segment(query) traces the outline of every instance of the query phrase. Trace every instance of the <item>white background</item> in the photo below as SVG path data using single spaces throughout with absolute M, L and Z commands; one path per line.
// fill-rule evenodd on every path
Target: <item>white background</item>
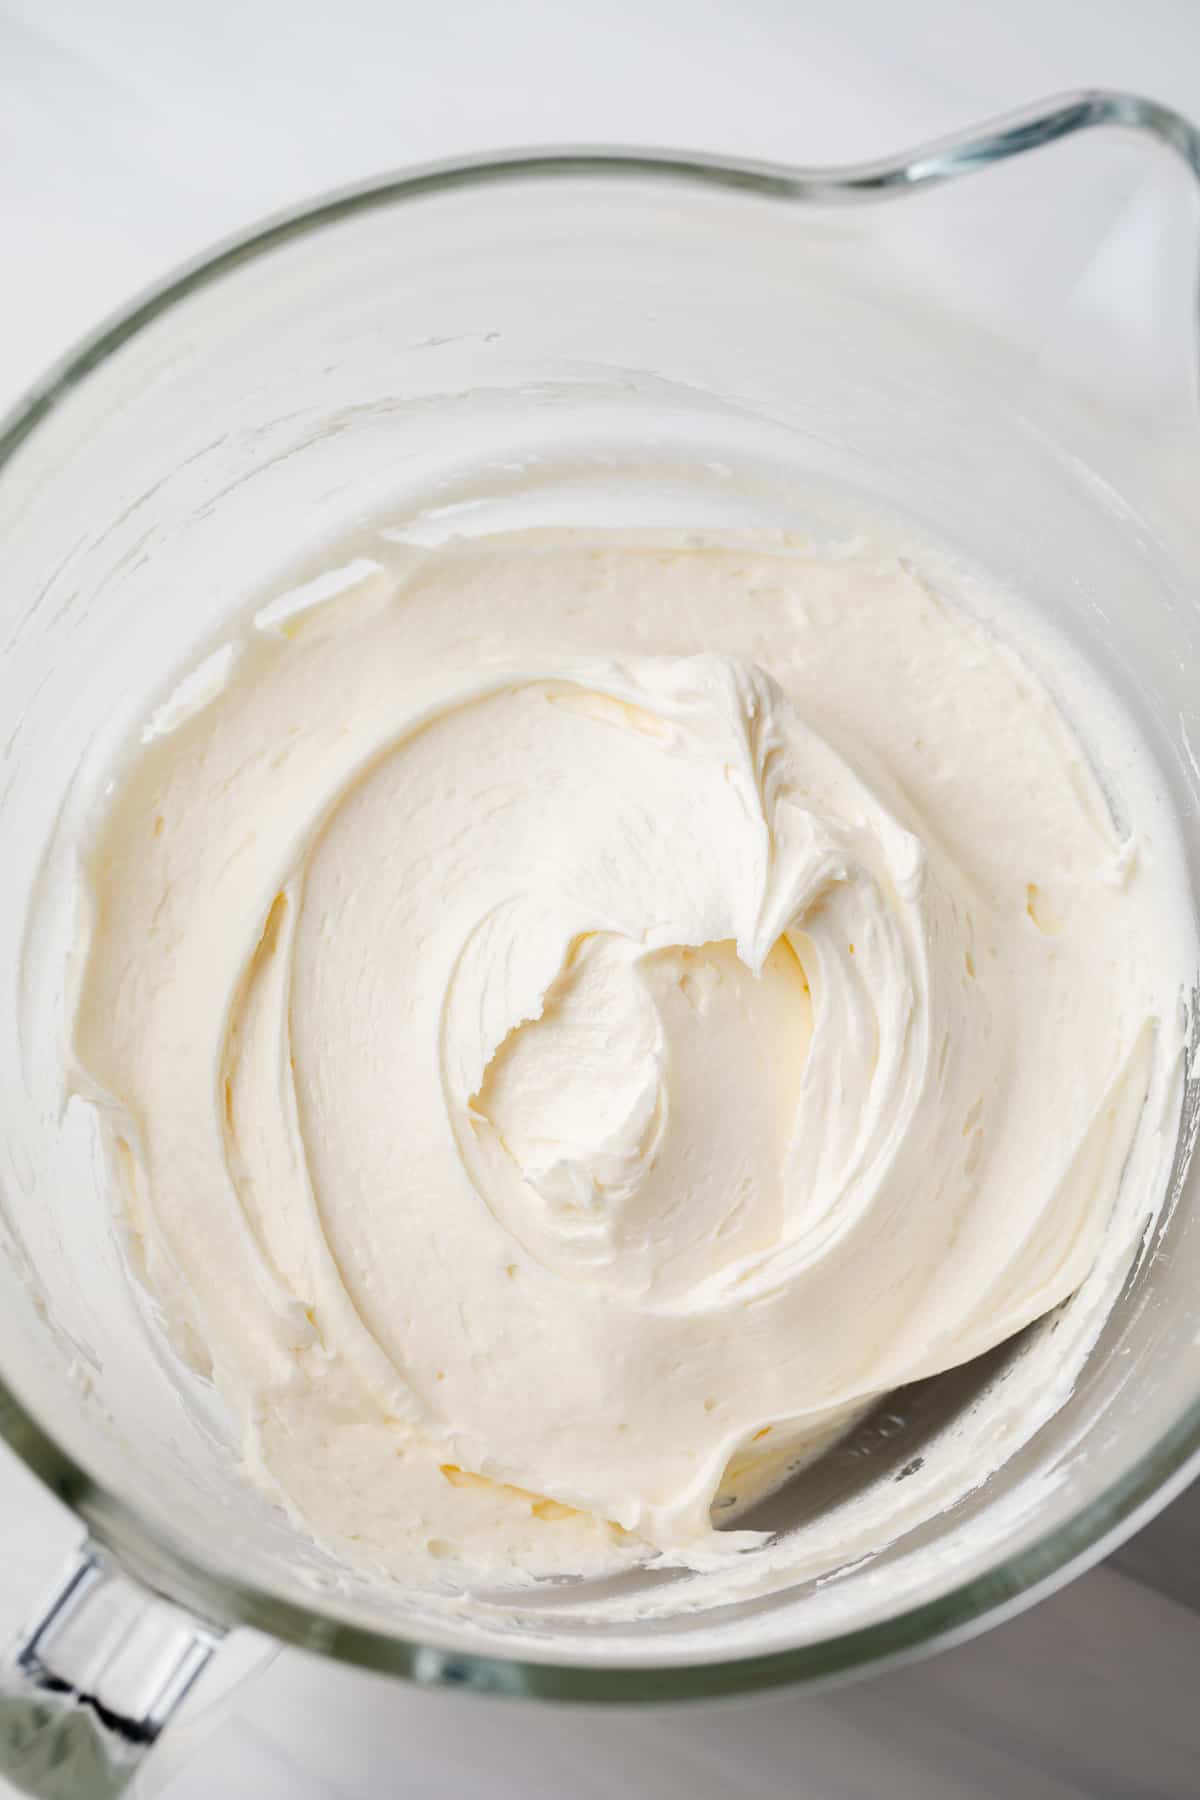
M 212 240 L 317 190 L 402 164 L 473 149 L 570 139 L 689 146 L 814 162 L 871 156 L 1058 90 L 1092 84 L 1141 89 L 1200 117 L 1200 7 L 1192 0 L 1008 1 L 996 8 L 961 0 L 806 5 L 787 0 L 336 0 L 0 0 L 0 406 L 106 312 Z M 829 1800 L 1194 1796 L 1200 1789 L 1200 1618 L 1185 1601 L 1200 1594 L 1200 1508 L 1193 1495 L 1112 1564 L 965 1649 L 819 1698 L 783 1695 L 714 1707 L 613 1715 L 423 1693 L 244 1639 L 233 1652 L 254 1673 L 229 1701 L 198 1690 L 185 1721 L 149 1764 L 143 1791 L 179 1800 L 312 1800 L 317 1796 L 661 1797 L 790 1796 Z M 71 1529 L 25 1474 L 0 1457 L 0 1628 L 12 1629 L 49 1578 Z

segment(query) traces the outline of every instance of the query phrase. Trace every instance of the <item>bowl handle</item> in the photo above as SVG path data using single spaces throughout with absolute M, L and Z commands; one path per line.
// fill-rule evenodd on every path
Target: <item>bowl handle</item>
M 0 1661 L 0 1772 L 19 1792 L 43 1800 L 106 1800 L 123 1792 L 166 1723 L 206 1665 L 223 1634 L 141 1587 L 92 1542 L 85 1542 L 39 1615 Z

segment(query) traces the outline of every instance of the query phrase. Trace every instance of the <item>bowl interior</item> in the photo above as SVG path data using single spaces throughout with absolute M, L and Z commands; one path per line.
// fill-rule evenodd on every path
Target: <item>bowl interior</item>
M 762 1508 L 761 1524 L 829 1536 L 864 1505 L 885 1520 L 865 1561 L 735 1605 L 708 1606 L 702 1578 L 645 1572 L 602 1590 L 570 1583 L 510 1599 L 387 1589 L 336 1564 L 242 1482 L 221 1407 L 175 1365 L 123 1263 L 88 1110 L 63 1104 L 60 1031 L 76 908 L 72 850 L 112 755 L 163 686 L 255 590 L 283 590 L 344 539 L 388 523 L 424 537 L 557 522 L 833 529 L 848 505 L 896 513 L 956 548 L 1017 597 L 1005 628 L 1038 662 L 1038 643 L 1063 642 L 1109 689 L 1161 765 L 1163 806 L 1181 830 L 1194 883 L 1200 858 L 1195 523 L 1156 515 L 1172 446 L 1139 444 L 1144 494 L 1113 478 L 1119 447 L 1102 414 L 1077 411 L 1016 348 L 898 288 L 872 212 L 837 215 L 637 172 L 585 176 L 545 173 L 364 196 L 199 271 L 76 364 L 30 431 L 19 421 L 0 474 L 2 759 L 0 805 L 9 863 L 0 903 L 0 969 L 11 1000 L 0 1023 L 0 1069 L 7 1097 L 0 1186 L 9 1256 L 0 1268 L 0 1372 L 22 1404 L 91 1480 L 74 1491 L 95 1527 L 159 1584 L 216 1610 L 411 1670 L 416 1646 L 465 1656 L 505 1686 L 504 1670 L 538 1661 L 598 1682 L 616 1668 L 684 1671 L 789 1653 L 789 1675 L 820 1674 L 965 1622 L 1101 1544 L 1107 1530 L 1174 1479 L 1200 1441 L 1199 1232 L 1187 1164 L 1196 1111 L 1189 1094 L 1172 1198 L 1068 1397 L 1054 1385 L 1071 1309 L 982 1360 L 889 1398 L 841 1445 Z M 946 1484 L 947 1465 L 990 1468 L 996 1397 L 1014 1379 L 1042 1396 L 1012 1452 L 986 1480 Z M 680 1609 L 664 1619 L 638 1617 L 638 1594 L 678 1585 Z

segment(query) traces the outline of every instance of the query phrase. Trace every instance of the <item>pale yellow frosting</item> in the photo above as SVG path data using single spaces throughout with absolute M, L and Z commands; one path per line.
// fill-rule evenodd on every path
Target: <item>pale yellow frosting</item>
M 71 1040 L 77 1083 L 100 1106 L 134 1252 L 177 1346 L 214 1377 L 242 1423 L 250 1465 L 333 1547 L 400 1572 L 430 1556 L 492 1571 L 590 1570 L 654 1554 L 705 1569 L 756 1544 L 750 1532 L 714 1530 L 714 1499 L 740 1500 L 883 1393 L 996 1345 L 1073 1293 L 1091 1269 L 1126 1177 L 1153 1208 L 1177 1071 L 1179 948 L 1152 846 L 1117 826 L 1087 758 L 1039 679 L 879 528 L 830 550 L 769 536 L 720 540 L 574 534 L 478 540 L 424 552 L 380 541 L 334 596 L 248 617 L 130 749 L 82 859 L 90 915 Z

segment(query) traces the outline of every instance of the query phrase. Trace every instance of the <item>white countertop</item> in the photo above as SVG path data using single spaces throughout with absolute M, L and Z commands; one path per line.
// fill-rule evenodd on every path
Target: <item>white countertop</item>
M 784 0 L 491 0 L 340 0 L 335 8 L 297 0 L 0 0 L 0 406 L 101 316 L 182 259 L 266 212 L 387 167 L 495 145 L 575 139 L 677 144 L 813 162 L 873 155 L 1057 90 L 1093 84 L 1139 89 L 1200 116 L 1200 11 L 1192 0 L 1093 0 L 1085 6 L 1022 0 L 987 9 L 957 0 L 844 0 L 835 8 Z M 915 1666 L 829 1693 L 639 1713 L 536 1707 L 408 1688 L 243 1637 L 232 1656 L 256 1673 L 227 1699 L 220 1671 L 205 1678 L 138 1789 L 177 1800 L 356 1800 L 360 1796 L 615 1797 L 803 1796 L 803 1800 L 1152 1797 L 1188 1800 L 1200 1790 L 1200 1712 L 1194 1694 L 1200 1635 L 1200 1497 L 1195 1490 L 1109 1563 L 986 1637 Z M 23 1471 L 0 1453 L 0 1629 L 12 1630 L 50 1578 L 72 1528 Z

